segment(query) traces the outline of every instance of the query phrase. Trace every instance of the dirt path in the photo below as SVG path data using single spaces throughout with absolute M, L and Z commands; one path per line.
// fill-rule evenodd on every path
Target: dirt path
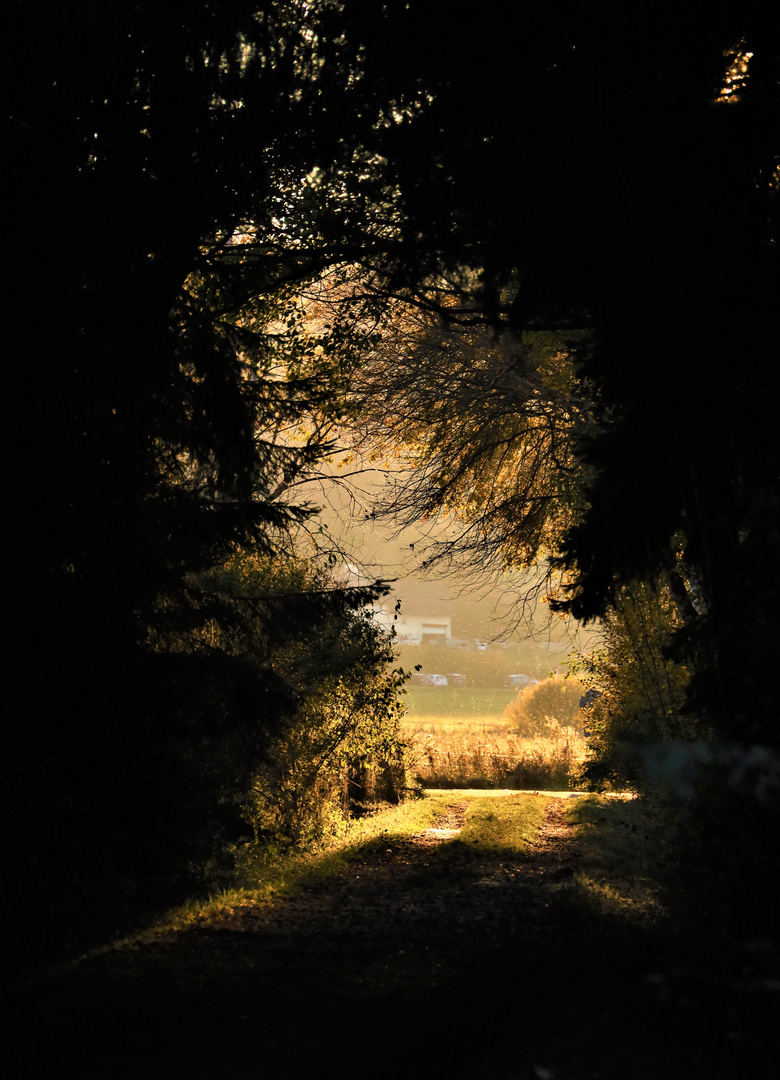
M 681 1013 L 679 993 L 664 993 L 668 965 L 659 935 L 631 930 L 577 907 L 565 886 L 576 868 L 576 845 L 557 798 L 548 802 L 542 828 L 524 853 L 491 857 L 451 842 L 465 820 L 466 805 L 456 799 L 426 832 L 375 853 L 315 890 L 262 906 L 242 905 L 165 943 L 96 958 L 14 1006 L 8 1031 L 14 1057 L 9 1077 L 218 1079 L 222 1077 L 289 1078 L 365 1075 L 372 1080 L 423 1074 L 496 1080 L 657 1080 L 707 1076 L 774 1075 L 746 1069 L 745 1046 L 730 1047 L 718 1015 L 689 1004 Z
M 466 821 L 467 803 L 454 802 L 425 831 L 372 854 L 351 865 L 347 871 L 312 890 L 259 907 L 252 904 L 236 908 L 203 925 L 211 932 L 230 931 L 281 935 L 294 933 L 309 937 L 348 934 L 352 939 L 364 936 L 375 939 L 397 935 L 402 943 L 411 937 L 438 941 L 448 933 L 472 932 L 482 921 L 493 922 L 502 903 L 515 901 L 517 888 L 531 878 L 537 891 L 546 883 L 573 872 L 573 840 L 558 800 L 551 800 L 546 807 L 544 825 L 526 852 L 508 862 L 478 856 L 466 850 L 442 860 L 442 846 L 457 836 Z M 488 901 L 484 889 L 491 889 Z

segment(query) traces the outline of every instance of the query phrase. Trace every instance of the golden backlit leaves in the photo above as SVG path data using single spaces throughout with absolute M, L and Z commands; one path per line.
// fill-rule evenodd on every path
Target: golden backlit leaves
M 724 105 L 731 105 L 739 102 L 747 81 L 749 61 L 754 56 L 752 52 L 747 51 L 744 39 L 731 48 L 725 51 L 724 55 L 729 62 L 726 70 L 723 84 L 714 101 L 715 104 Z
M 426 549 L 426 560 L 445 553 L 446 560 L 501 572 L 528 567 L 556 553 L 579 499 L 571 441 L 577 416 L 576 381 L 567 344 L 559 335 L 539 332 L 519 336 L 483 322 L 474 299 L 480 276 L 474 274 L 433 282 L 413 295 L 393 290 L 368 266 L 345 262 L 312 272 L 268 294 L 230 306 L 206 272 L 189 280 L 188 289 L 221 310 L 214 313 L 229 334 L 236 327 L 240 357 L 245 361 L 248 392 L 257 392 L 263 380 L 306 389 L 303 409 L 273 411 L 264 405 L 257 436 L 287 450 L 319 446 L 321 453 L 293 475 L 282 470 L 273 494 L 307 483 L 345 485 L 365 471 L 385 470 L 386 485 L 377 502 L 367 505 L 376 493 L 357 499 L 363 516 L 392 518 L 399 529 L 424 522 L 435 542 Z M 258 237 L 244 225 L 226 245 L 227 258 L 251 262 Z
M 433 313 L 420 308 L 408 311 L 384 333 L 376 351 L 354 379 L 353 436 L 362 450 L 393 460 L 402 472 L 385 510 L 405 524 L 427 520 L 446 520 L 454 529 L 440 551 L 462 565 L 472 563 L 500 570 L 529 566 L 555 551 L 572 512 L 575 489 L 568 476 L 573 468 L 571 440 L 576 408 L 572 395 L 574 379 L 570 356 L 555 335 L 525 335 L 522 339 L 479 325 L 448 325 Z

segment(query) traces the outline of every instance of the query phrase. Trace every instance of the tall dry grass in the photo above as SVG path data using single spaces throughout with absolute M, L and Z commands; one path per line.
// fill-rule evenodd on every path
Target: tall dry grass
M 428 788 L 501 788 L 545 790 L 576 789 L 585 755 L 585 740 L 573 727 L 564 727 L 554 719 L 544 725 L 543 732 L 528 738 L 498 727 L 489 727 L 475 723 L 415 732 L 409 736 L 412 770 L 419 784 Z

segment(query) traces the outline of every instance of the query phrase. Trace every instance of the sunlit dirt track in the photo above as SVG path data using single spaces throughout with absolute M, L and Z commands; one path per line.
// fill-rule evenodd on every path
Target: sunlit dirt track
M 359 1073 L 375 1078 L 425 1074 L 453 1077 L 649 1080 L 695 1077 L 767 1076 L 754 1045 L 730 1039 L 723 1023 L 725 1005 L 705 973 L 673 970 L 665 932 L 635 929 L 575 906 L 565 886 L 576 869 L 577 845 L 557 799 L 549 799 L 542 828 L 522 854 L 491 856 L 454 843 L 468 808 L 456 798 L 427 831 L 375 853 L 322 886 L 271 904 L 241 906 L 168 942 L 95 958 L 13 1005 L 8 1033 L 14 1063 L 8 1077 L 166 1077 L 172 1080 L 247 1076 L 293 1078 Z

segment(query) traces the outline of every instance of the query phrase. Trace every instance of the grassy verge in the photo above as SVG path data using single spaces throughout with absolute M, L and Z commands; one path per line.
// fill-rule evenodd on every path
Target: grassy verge
M 452 796 L 443 792 L 426 794 L 423 798 L 408 800 L 398 806 L 384 806 L 374 813 L 349 822 L 346 828 L 338 835 L 310 850 L 273 855 L 260 855 L 246 860 L 236 886 L 221 891 L 205 901 L 193 900 L 169 911 L 150 929 L 118 943 L 149 941 L 203 922 L 233 908 L 270 901 L 316 885 L 343 871 L 350 862 L 358 860 L 373 850 L 410 837 L 429 828 L 436 815 L 443 812 L 452 801 Z
M 659 864 L 664 848 L 662 833 L 663 827 L 658 811 L 642 799 L 590 795 L 581 797 L 566 804 L 566 818 L 576 828 L 578 844 L 578 868 L 571 887 L 573 898 L 602 912 L 641 922 L 654 922 L 663 912 L 659 879 Z

